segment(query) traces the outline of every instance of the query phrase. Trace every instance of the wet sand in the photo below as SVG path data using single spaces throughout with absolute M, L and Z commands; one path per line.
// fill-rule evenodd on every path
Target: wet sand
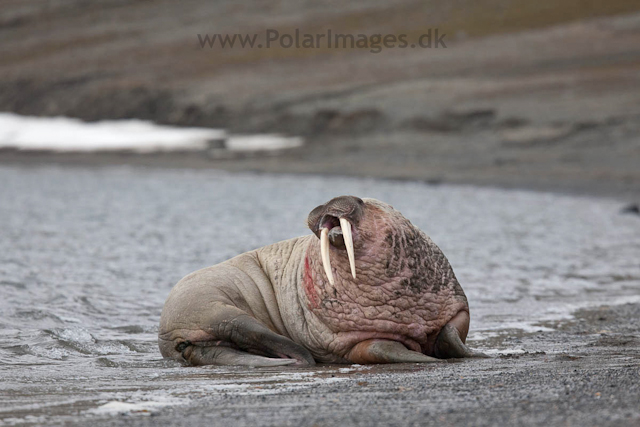
M 147 418 L 139 416 L 124 416 L 116 420 L 118 424 L 135 426 L 165 424 L 169 425 L 312 426 L 350 425 L 359 426 L 390 426 L 455 425 L 478 426 L 515 425 L 610 426 L 636 426 L 640 420 L 640 339 L 638 335 L 640 320 L 640 304 L 578 311 L 574 321 L 561 325 L 558 331 L 516 336 L 504 336 L 494 342 L 527 349 L 522 353 L 500 356 L 494 359 L 454 361 L 437 366 L 397 365 L 357 367 L 345 374 L 334 367 L 303 370 L 330 381 L 320 381 L 302 389 L 278 392 L 279 387 L 286 387 L 287 381 L 279 385 L 269 381 L 262 383 L 249 383 L 249 394 L 234 392 L 233 388 L 220 394 L 208 393 L 201 403 L 187 409 L 176 405 L 171 411 L 162 411 Z M 194 382 L 205 383 L 216 376 L 205 369 L 195 374 Z M 239 374 L 234 379 L 239 384 L 245 383 L 247 376 Z M 101 420 L 98 425 L 112 425 L 114 420 Z
M 306 425 L 573 425 L 577 426 L 636 425 L 640 419 L 640 314 L 639 217 L 621 212 L 624 203 L 617 200 L 546 193 L 354 178 L 236 173 L 178 168 L 19 166 L 0 166 L 1 203 L 0 244 L 0 377 L 0 425 Z M 307 232 L 303 219 L 310 208 L 335 195 L 337 189 L 345 193 L 370 195 L 390 202 L 433 238 L 449 259 L 469 299 L 472 319 L 468 344 L 494 357 L 490 359 L 451 361 L 433 365 L 321 366 L 311 369 L 188 368 L 162 359 L 157 348 L 157 328 L 161 307 L 171 287 L 185 274 L 254 248 Z
M 46 410 L 32 407 L 14 411 L 3 422 L 12 426 L 12 417 L 22 425 L 114 425 L 141 426 L 164 425 L 293 426 L 420 426 L 429 425 L 446 426 L 547 425 L 570 426 L 636 426 L 639 421 L 640 340 L 638 336 L 640 305 L 628 305 L 579 311 L 574 321 L 568 322 L 552 332 L 505 336 L 491 343 L 523 348 L 525 352 L 489 359 L 451 361 L 436 365 L 319 366 L 312 369 L 277 369 L 166 368 L 159 377 L 145 373 L 141 377 L 119 380 L 117 390 L 123 398 L 132 397 L 138 401 L 157 396 L 157 390 L 183 391 L 182 397 L 160 403 L 159 408 L 152 405 L 107 405 L 95 410 L 104 400 L 90 400 L 56 405 Z M 62 400 L 51 381 L 22 386 L 23 401 L 28 402 L 32 393 L 55 396 L 54 400 Z M 96 381 L 77 379 L 73 394 L 92 396 Z M 66 383 L 65 374 L 45 376 Z

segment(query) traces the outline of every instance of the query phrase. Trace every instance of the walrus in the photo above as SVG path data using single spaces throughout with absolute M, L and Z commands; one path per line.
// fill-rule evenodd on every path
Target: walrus
M 467 299 L 446 257 L 431 239 L 391 206 L 375 199 L 363 199 L 352 196 L 339 196 L 312 210 L 306 220 L 313 234 L 286 240 L 242 254 L 219 264 L 191 273 L 179 281 L 170 292 L 162 311 L 159 330 L 159 345 L 162 356 L 191 365 L 308 366 L 318 363 L 426 363 L 448 358 L 485 357 L 465 346 L 470 319 Z

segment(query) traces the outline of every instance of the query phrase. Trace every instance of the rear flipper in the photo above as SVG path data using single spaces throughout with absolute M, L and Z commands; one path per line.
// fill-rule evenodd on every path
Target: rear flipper
M 491 357 L 480 352 L 474 351 L 465 345 L 464 340 L 467 334 L 469 323 L 469 314 L 463 311 L 459 313 L 448 323 L 442 328 L 436 340 L 434 355 L 439 358 L 468 358 L 472 357 L 479 358 L 487 358 Z
M 176 341 L 175 350 L 181 353 L 182 358 L 192 365 L 233 365 L 256 366 L 279 366 L 284 365 L 311 366 L 315 365 L 315 360 L 308 350 L 288 338 L 274 332 L 265 325 L 239 308 L 221 304 L 210 312 L 210 316 L 207 320 L 208 328 L 202 328 L 211 339 L 204 341 L 190 341 L 188 337 Z
M 290 365 L 297 363 L 296 359 L 280 358 L 272 358 L 255 355 L 228 347 L 220 346 L 206 346 L 208 347 L 190 345 L 186 347 L 182 354 L 184 358 L 193 366 L 206 365 L 231 365 L 244 366 L 265 367 Z

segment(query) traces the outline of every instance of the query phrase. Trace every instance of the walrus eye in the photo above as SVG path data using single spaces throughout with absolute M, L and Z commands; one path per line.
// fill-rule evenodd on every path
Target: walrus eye
M 341 232 L 340 234 L 337 230 L 332 233 L 334 241 L 341 233 L 343 243 L 346 249 L 349 261 L 352 277 L 356 279 L 355 259 L 351 223 L 345 218 L 340 218 L 339 220 Z M 324 269 L 330 284 L 333 285 L 334 281 L 330 262 L 329 245 L 329 238 L 330 228 L 327 226 L 323 226 L 320 231 L 320 244 L 321 256 Z M 331 230 L 333 230 L 337 227 L 332 227 Z

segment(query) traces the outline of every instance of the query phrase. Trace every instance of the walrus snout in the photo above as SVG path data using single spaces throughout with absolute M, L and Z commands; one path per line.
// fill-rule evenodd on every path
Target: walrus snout
M 320 233 L 323 228 L 331 229 L 340 226 L 340 219 L 346 219 L 351 223 L 353 227 L 357 227 L 364 213 L 365 204 L 363 200 L 354 196 L 339 196 L 313 209 L 309 214 L 307 220 L 307 225 L 316 236 L 320 239 Z
M 320 240 L 320 249 L 323 267 L 329 283 L 333 285 L 334 281 L 330 260 L 330 243 L 338 248 L 345 248 L 348 256 L 352 277 L 356 280 L 355 254 L 353 240 L 353 227 L 359 223 L 364 211 L 364 200 L 354 196 L 339 196 L 312 210 L 307 219 L 307 224 Z

